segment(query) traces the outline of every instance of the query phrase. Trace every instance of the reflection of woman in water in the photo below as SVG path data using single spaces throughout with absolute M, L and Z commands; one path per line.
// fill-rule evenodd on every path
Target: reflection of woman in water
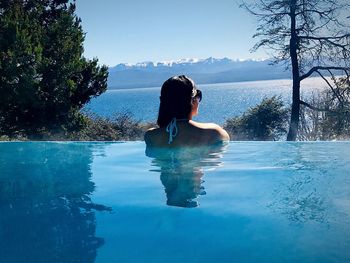
M 221 164 L 220 159 L 221 155 L 226 145 L 215 145 L 210 146 L 190 148 L 186 147 L 176 149 L 158 148 L 147 147 L 146 151 L 146 155 L 153 158 L 152 165 L 157 168 L 150 171 L 159 172 L 160 174 L 160 179 L 165 189 L 167 201 L 167 205 L 171 206 L 186 207 L 196 207 L 200 204 L 196 198 L 200 195 L 205 195 L 206 193 L 202 184 L 205 169 L 216 167 Z
M 180 165 L 174 169 L 167 169 L 163 167 L 161 170 L 160 180 L 165 188 L 165 191 L 167 199 L 167 205 L 173 206 L 186 207 L 198 207 L 198 202 L 196 199 L 198 195 L 205 195 L 204 187 L 202 185 L 202 178 L 204 174 L 202 169 L 193 167 L 182 167 Z
M 161 89 L 160 104 L 157 123 L 159 127 L 151 129 L 145 133 L 145 141 L 147 145 L 152 147 L 193 146 L 197 146 L 210 145 L 229 140 L 229 136 L 226 131 L 216 124 L 210 123 L 201 123 L 193 121 L 192 119 L 198 112 L 199 103 L 202 99 L 202 95 L 201 91 L 197 89 L 193 81 L 189 78 L 183 75 L 173 77 L 164 82 Z

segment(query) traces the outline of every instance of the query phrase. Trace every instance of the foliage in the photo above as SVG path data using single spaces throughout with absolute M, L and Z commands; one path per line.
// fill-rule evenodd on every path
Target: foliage
M 69 138 L 76 140 L 90 140 L 105 141 L 122 140 L 126 141 L 133 140 L 142 140 L 145 132 L 150 126 L 150 124 L 144 124 L 139 121 L 135 120 L 131 114 L 127 112 L 124 112 L 116 114 L 111 118 L 106 118 L 92 114 L 86 117 L 86 121 L 87 123 L 85 127 L 77 133 L 73 133 Z
M 224 127 L 230 134 L 230 137 L 234 140 L 277 140 L 281 138 L 286 132 L 287 117 L 288 111 L 283 105 L 282 99 L 275 96 L 270 98 L 266 98 L 259 104 L 253 107 L 248 110 L 241 116 L 226 120 Z
M 75 14 L 75 3 L 68 0 L 7 0 L 0 3 L 0 134 L 13 137 L 19 134 L 28 135 L 38 134 L 46 131 L 55 132 L 66 132 L 80 128 L 84 123 L 84 117 L 78 112 L 90 99 L 99 95 L 106 90 L 107 70 L 105 66 L 99 67 L 96 59 L 89 61 L 82 56 L 84 36 L 81 25 L 81 21 Z
M 102 117 L 92 113 L 84 113 L 82 116 L 84 125 L 79 130 L 71 131 L 55 131 L 44 129 L 39 131 L 35 134 L 30 135 L 16 134 L 12 136 L 0 136 L 0 141 L 22 141 L 29 140 L 42 141 L 40 140 L 49 141 L 93 141 L 120 141 L 143 140 L 143 136 L 147 129 L 155 126 L 155 124 L 149 123 L 144 123 L 134 119 L 134 117 L 128 112 L 123 112 L 119 113 L 116 113 L 113 117 L 109 118 Z
M 335 81 L 337 87 L 332 91 L 328 90 L 313 94 L 310 100 L 310 104 L 314 105 L 312 108 L 308 107 L 303 107 L 301 113 L 301 124 L 299 138 L 301 140 L 335 140 L 350 139 L 350 85 L 349 78 L 342 78 Z
M 258 21 L 257 33 L 253 36 L 259 39 L 253 49 L 255 50 L 262 47 L 267 49 L 276 62 L 284 62 L 287 68 L 291 68 L 291 74 L 293 78 L 293 87 L 291 118 L 287 140 L 295 140 L 298 132 L 301 100 L 300 99 L 300 89 L 302 81 L 312 75 L 317 73 L 326 81 L 324 77 L 325 73 L 331 75 L 342 73 L 349 74 L 350 72 L 349 62 L 350 52 L 350 18 L 349 13 L 350 5 L 347 0 L 316 0 L 312 1 L 298 0 L 261 0 L 253 1 L 249 4 L 250 0 L 245 0 L 242 6 L 246 8 L 250 13 L 257 17 Z

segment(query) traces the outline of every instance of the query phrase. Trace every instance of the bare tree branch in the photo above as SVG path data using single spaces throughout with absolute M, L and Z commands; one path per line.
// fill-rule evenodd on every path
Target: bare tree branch
M 345 38 L 350 38 L 350 32 L 349 34 L 345 34 L 341 36 L 323 36 L 319 37 L 307 36 L 299 36 L 299 38 L 304 39 L 322 40 L 341 40 Z
M 334 112 L 328 109 L 320 108 L 313 106 L 310 104 L 304 101 L 300 100 L 300 104 L 305 106 L 313 110 L 319 111 L 322 112 Z
M 312 68 L 307 72 L 307 73 L 301 76 L 300 77 L 300 81 L 301 81 L 309 77 L 314 73 L 320 70 L 337 70 L 346 72 L 350 71 L 350 68 L 346 67 L 327 66 L 326 66 L 316 66 Z
M 333 93 L 337 98 L 340 104 L 343 104 L 343 102 L 341 98 L 337 92 L 336 92 L 334 88 L 330 83 L 323 75 L 319 70 L 315 71 L 320 75 L 321 78 L 325 81 L 332 91 Z
M 348 14 L 350 10 L 350 3 L 346 0 L 255 0 L 249 5 L 244 2 L 241 6 L 246 9 L 249 13 L 257 17 L 258 26 L 254 37 L 260 40 L 253 46 L 253 51 L 263 48 L 271 52 L 275 62 L 284 62 L 287 69 L 292 69 L 293 83 L 292 107 L 290 127 L 287 140 L 295 140 L 298 129 L 300 106 L 301 104 L 305 105 L 300 100 L 300 95 L 301 81 L 309 77 L 314 73 L 318 73 L 331 89 L 334 95 L 341 104 L 342 102 L 342 89 L 339 88 L 335 79 L 335 72 L 340 71 L 348 76 L 350 73 L 350 17 Z M 336 85 L 335 88 L 321 73 L 326 70 Z

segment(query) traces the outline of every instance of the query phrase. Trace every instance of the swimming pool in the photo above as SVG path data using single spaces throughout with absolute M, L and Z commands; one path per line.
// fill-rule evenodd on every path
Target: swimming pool
M 145 154 L 144 142 L 108 143 L 31 142 L 2 142 L 0 148 L 0 262 L 206 262 L 350 262 L 350 142 L 233 142 L 225 147 L 216 149 L 182 150 L 170 152 L 149 151 Z

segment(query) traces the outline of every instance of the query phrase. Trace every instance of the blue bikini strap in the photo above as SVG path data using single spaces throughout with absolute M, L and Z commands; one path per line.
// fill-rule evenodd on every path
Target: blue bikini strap
M 178 132 L 178 126 L 177 128 L 176 118 L 173 118 L 169 124 L 168 124 L 166 128 L 166 132 L 170 133 L 169 134 L 169 137 L 168 144 L 170 144 L 174 141 L 173 140 L 176 136 Z

